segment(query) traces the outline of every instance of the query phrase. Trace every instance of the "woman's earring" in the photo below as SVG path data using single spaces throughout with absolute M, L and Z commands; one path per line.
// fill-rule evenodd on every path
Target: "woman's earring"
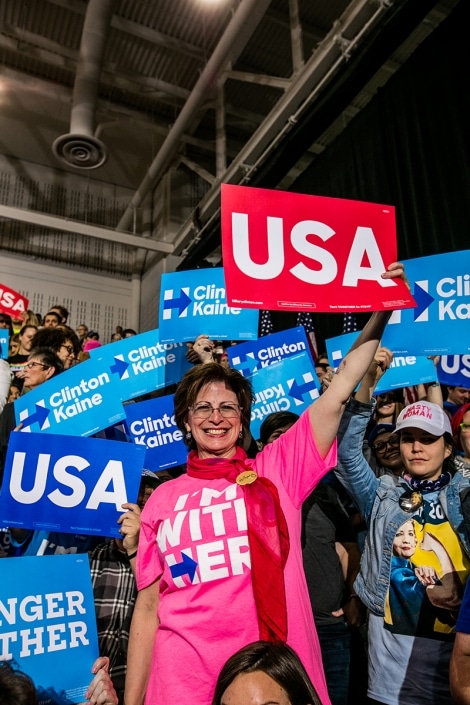
M 191 440 L 192 436 L 191 432 L 189 429 L 185 435 L 185 439 L 188 441 Z
M 243 437 L 243 431 L 240 431 L 239 434 L 239 439 L 242 439 Z

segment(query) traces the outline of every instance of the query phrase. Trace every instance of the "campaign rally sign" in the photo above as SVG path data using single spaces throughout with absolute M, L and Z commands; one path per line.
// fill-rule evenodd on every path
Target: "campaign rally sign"
M 251 434 L 255 439 L 259 438 L 259 432 L 261 424 L 266 417 L 274 412 L 285 411 L 290 411 L 300 415 L 319 395 L 320 384 L 315 371 L 310 355 L 304 352 L 294 356 L 285 358 L 279 362 L 257 370 L 251 378 L 255 399 L 252 409 L 250 427 Z
M 382 376 L 375 388 L 374 394 L 394 389 L 437 381 L 437 371 L 433 362 L 424 356 L 400 355 L 394 354 L 390 367 Z M 326 340 L 326 344 L 328 355 L 331 365 L 334 369 L 338 368 L 343 358 L 347 353 L 359 335 L 360 331 L 339 336 Z
M 89 359 L 54 377 L 14 402 L 16 422 L 23 425 L 22 432 L 40 431 L 51 434 L 61 434 L 79 436 L 88 436 L 125 418 L 125 413 L 119 398 L 116 382 L 111 372 L 104 370 L 101 361 Z
M 17 668 L 33 680 L 40 705 L 60 705 L 85 702 L 85 695 L 93 676 L 91 668 L 99 653 L 95 611 L 88 556 L 84 554 L 76 555 L 65 555 L 10 558 L 0 562 L 0 661 L 14 661 Z
M 134 404 L 125 405 L 126 417 L 126 424 L 130 438 L 136 444 L 146 449 L 144 468 L 154 472 L 185 463 L 187 459 L 188 450 L 184 442 L 182 433 L 176 425 L 174 415 L 174 394 Z
M 107 370 L 110 376 L 116 383 L 115 392 L 121 401 L 126 401 L 175 383 L 179 382 L 182 376 L 192 365 L 186 358 L 187 346 L 183 343 L 161 343 L 158 328 L 135 336 L 94 349 L 91 356 L 93 360 L 100 360 L 102 364 L 102 369 Z
M 162 275 L 161 283 L 159 319 L 160 341 L 165 342 L 194 341 L 199 334 L 206 334 L 214 340 L 252 340 L 257 338 L 258 324 L 258 312 L 244 309 L 238 306 L 227 305 L 224 275 L 223 268 L 205 268 L 191 271 L 185 271 Z
M 123 512 L 122 503 L 136 501 L 144 462 L 145 450 L 133 444 L 92 438 L 79 439 L 71 437 L 13 432 L 10 436 L 5 465 L 4 479 L 0 496 L 0 525 L 19 528 L 120 537 L 117 520 Z
M 0 284 L 0 311 L 9 315 L 13 318 L 20 318 L 21 314 L 28 309 L 29 303 L 28 299 L 23 296 L 18 292 L 10 288 L 3 284 Z
M 7 359 L 9 350 L 9 331 L 5 329 L 0 329 L 0 359 Z
M 264 336 L 256 340 L 231 346 L 227 350 L 230 366 L 239 371 L 245 376 L 251 376 L 255 371 L 284 359 L 303 352 L 311 355 L 311 350 L 303 325 L 295 328 Z
M 455 386 L 459 387 L 470 388 L 470 355 L 445 355 L 441 356 L 437 368 L 438 378 L 441 383 L 450 386 Z
M 408 311 L 398 311 L 393 313 L 383 337 L 383 344 L 397 353 L 415 355 L 464 354 L 470 352 L 470 250 L 436 255 L 405 261 L 405 270 L 412 287 L 412 291 L 418 307 Z
M 393 206 L 342 199 L 307 195 L 227 184 L 221 184 L 222 210 L 222 249 L 228 302 L 230 306 L 242 306 L 260 309 L 329 312 L 389 310 L 410 307 L 415 304 L 403 280 L 382 279 L 381 275 L 389 265 L 397 260 L 395 210 Z

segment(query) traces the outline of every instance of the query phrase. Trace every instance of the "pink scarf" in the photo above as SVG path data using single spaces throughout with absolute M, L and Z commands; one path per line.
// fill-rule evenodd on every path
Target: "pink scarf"
M 251 558 L 251 574 L 261 640 L 274 641 L 287 641 L 287 614 L 285 588 L 283 571 L 289 551 L 289 538 L 287 525 L 280 503 L 277 488 L 269 479 L 259 476 L 245 464 L 246 454 L 239 446 L 235 455 L 229 459 L 221 458 L 200 459 L 195 451 L 189 453 L 186 473 L 193 478 L 206 479 L 226 478 L 230 482 L 239 484 L 243 489 L 247 515 L 248 535 Z

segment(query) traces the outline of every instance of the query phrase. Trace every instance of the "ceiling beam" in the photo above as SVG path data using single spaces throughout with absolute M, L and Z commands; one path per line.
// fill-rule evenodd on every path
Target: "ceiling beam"
M 132 36 L 143 39 L 153 44 L 176 52 L 198 60 L 202 63 L 206 60 L 204 50 L 197 46 L 170 36 L 151 28 L 146 27 L 130 20 L 121 17 L 115 14 L 112 19 L 111 26 Z M 50 3 L 79 15 L 85 15 L 87 7 L 85 2 L 78 6 L 76 0 L 47 0 Z
M 110 241 L 133 247 L 137 247 L 167 255 L 173 253 L 174 248 L 172 244 L 138 236 L 125 232 L 106 228 L 47 214 L 42 212 L 27 210 L 0 204 L 0 216 L 12 220 L 29 223 L 34 225 Z

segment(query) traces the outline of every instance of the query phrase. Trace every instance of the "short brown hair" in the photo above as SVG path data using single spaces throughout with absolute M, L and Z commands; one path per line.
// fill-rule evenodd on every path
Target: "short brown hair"
M 225 367 L 217 363 L 199 364 L 189 370 L 182 378 L 176 389 L 174 400 L 175 418 L 176 424 L 185 437 L 186 433 L 185 423 L 188 417 L 188 409 L 194 404 L 201 389 L 212 382 L 221 382 L 236 394 L 238 403 L 242 410 L 241 415 L 243 434 L 248 431 L 251 418 L 251 406 L 254 401 L 254 397 L 250 381 L 234 369 Z M 187 445 L 192 449 L 196 448 L 193 438 L 187 440 Z

